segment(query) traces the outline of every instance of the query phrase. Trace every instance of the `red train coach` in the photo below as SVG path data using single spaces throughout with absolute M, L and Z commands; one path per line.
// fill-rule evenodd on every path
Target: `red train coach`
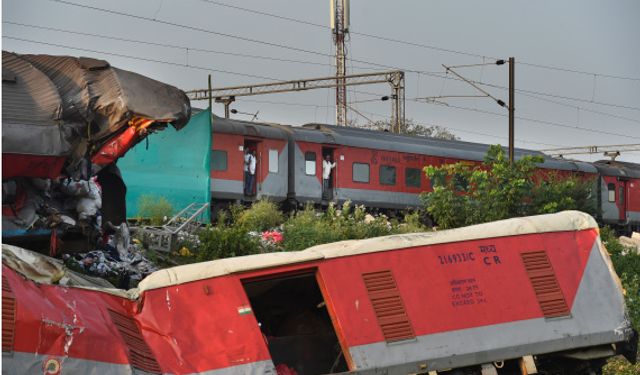
M 598 207 L 599 215 L 598 220 L 603 223 L 618 228 L 622 232 L 640 231 L 640 165 L 629 163 L 614 161 L 599 161 L 593 164 L 598 169 L 599 175 L 597 182 Z
M 597 224 L 590 216 L 575 211 L 556 214 L 514 219 L 440 232 L 400 235 L 323 245 L 299 252 L 262 254 L 176 267 L 155 272 L 140 283 L 139 289 L 126 292 L 86 286 L 87 282 L 63 271 L 57 261 L 10 246 L 3 246 L 3 370 L 13 373 L 77 373 L 126 374 L 133 372 L 183 374 L 325 374 L 332 373 L 373 374 L 458 373 L 471 374 L 520 374 L 525 373 L 590 374 L 602 366 L 607 357 L 621 352 L 634 361 L 637 339 L 627 317 L 622 290 L 599 236 Z M 86 285 L 78 287 L 51 285 L 60 282 Z
M 490 145 L 475 143 L 396 134 L 363 129 L 316 124 L 309 124 L 302 127 L 292 127 L 295 152 L 291 153 L 290 163 L 295 163 L 293 176 L 295 189 L 293 194 L 299 202 L 313 201 L 318 203 L 323 197 L 341 202 L 348 200 L 371 207 L 395 209 L 403 209 L 420 206 L 419 193 L 431 190 L 431 185 L 422 169 L 428 165 L 437 166 L 459 162 L 482 163 Z M 545 160 L 539 167 L 543 170 L 596 176 L 597 170 L 588 163 L 550 158 L 538 151 L 515 149 L 516 159 L 528 155 L 542 156 Z M 330 191 L 326 194 L 322 194 L 322 160 L 327 154 L 336 164 L 330 183 Z
M 281 201 L 287 198 L 288 178 L 288 148 L 290 128 L 273 124 L 267 124 L 241 121 L 219 118 L 214 116 L 212 123 L 213 131 L 213 147 L 211 159 L 211 188 L 215 203 L 243 200 L 252 200 L 266 197 L 275 201 Z M 249 195 L 244 195 L 244 150 L 255 151 L 257 158 L 254 189 Z
M 426 165 L 440 165 L 462 161 L 479 164 L 484 158 L 489 146 L 483 144 L 401 135 L 362 129 L 313 124 L 297 127 L 232 120 L 213 117 L 212 195 L 215 202 L 226 202 L 234 200 L 252 200 L 256 198 L 268 198 L 277 202 L 287 200 L 295 204 L 310 202 L 320 203 L 331 200 L 342 202 L 346 200 L 376 208 L 402 209 L 419 206 L 419 193 L 430 189 L 430 183 L 421 169 Z M 243 195 L 243 153 L 244 149 L 257 150 L 257 188 L 253 195 Z M 553 159 L 546 156 L 542 169 L 596 176 L 597 170 L 589 163 Z M 323 191 L 323 161 L 327 155 L 337 166 L 332 170 L 328 191 Z M 516 149 L 516 157 L 527 155 L 545 156 L 537 151 Z

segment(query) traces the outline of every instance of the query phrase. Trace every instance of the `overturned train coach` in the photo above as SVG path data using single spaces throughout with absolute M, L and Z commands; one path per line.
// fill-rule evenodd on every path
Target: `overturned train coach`
M 365 374 L 533 374 L 590 374 L 598 371 L 607 358 L 620 353 L 635 361 L 637 338 L 628 318 L 621 287 L 592 216 L 570 210 L 564 213 L 514 219 L 440 232 L 400 235 L 323 245 L 298 252 L 261 254 L 170 268 L 149 275 L 135 290 L 124 291 L 99 287 L 63 269 L 55 260 L 4 244 L 3 250 L 3 372 L 22 374 L 48 373 L 119 374 L 141 373 L 186 374 L 317 374 L 340 373 Z
M 330 201 L 344 202 L 348 200 L 372 208 L 398 210 L 420 206 L 419 193 L 431 190 L 431 183 L 422 171 L 425 165 L 438 166 L 462 161 L 477 164 L 482 162 L 489 146 L 484 144 L 403 135 L 353 128 L 314 124 L 297 127 L 234 120 L 214 117 L 212 121 L 213 135 L 211 163 L 211 192 L 213 207 L 227 204 L 233 201 L 267 198 L 276 201 L 294 204 L 319 203 Z M 515 156 L 535 155 L 544 157 L 544 162 L 539 165 L 541 173 L 555 173 L 594 179 L 594 192 L 599 210 L 597 219 L 601 223 L 617 227 L 622 231 L 640 230 L 640 164 L 605 161 L 591 163 L 552 158 L 538 151 L 515 149 Z M 256 182 L 253 193 L 246 197 L 243 188 L 243 150 L 256 150 Z M 322 161 L 328 156 L 336 163 L 329 180 L 328 189 L 323 191 Z

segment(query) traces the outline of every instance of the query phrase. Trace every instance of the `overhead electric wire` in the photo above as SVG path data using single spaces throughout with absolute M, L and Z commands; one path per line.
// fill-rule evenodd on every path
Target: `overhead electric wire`
M 581 111 L 593 113 L 609 117 L 632 122 L 640 123 L 640 120 L 617 115 L 611 113 L 594 110 L 570 104 L 549 99 L 537 96 L 524 93 L 520 92 L 519 95 L 547 102 L 566 107 L 571 108 L 577 109 Z
M 481 58 L 488 58 L 496 60 L 499 58 L 474 53 L 451 49 L 426 44 L 407 41 L 383 36 L 360 32 L 356 32 L 351 29 L 350 34 L 363 36 L 371 38 L 410 46 L 417 47 L 455 54 Z M 330 27 L 325 25 L 290 17 L 283 16 L 271 13 L 225 3 L 213 0 L 202 0 L 200 1 L 214 5 L 235 9 L 246 12 L 270 17 L 324 29 L 330 29 Z M 532 67 L 547 69 L 586 75 L 595 75 L 600 77 L 624 80 L 640 81 L 639 77 L 629 77 L 604 73 L 589 72 L 580 70 L 559 67 L 541 64 L 523 62 L 519 61 L 517 65 L 524 65 Z
M 640 139 L 640 137 L 617 133 L 610 132 L 588 128 L 571 125 L 550 121 L 536 119 L 519 116 L 515 116 L 516 119 L 526 121 L 537 123 L 544 124 L 551 126 L 559 127 L 582 131 L 595 133 L 599 134 L 616 136 L 635 139 Z M 475 112 L 497 116 L 504 117 L 508 117 L 507 114 L 465 107 L 446 104 L 446 108 L 452 108 L 462 110 Z M 434 103 L 426 102 L 413 99 L 409 99 L 409 100 L 433 105 Z M 440 105 L 442 104 L 434 104 L 436 105 Z
M 286 59 L 268 56 L 237 53 L 225 51 L 214 50 L 197 47 L 185 46 L 166 43 L 162 43 L 125 38 L 114 36 L 76 31 L 46 26 L 21 23 L 12 21 L 2 21 L 3 24 L 15 25 L 23 27 L 52 31 L 77 35 L 94 37 L 103 39 L 142 44 L 177 49 L 225 55 L 240 57 L 260 59 L 266 60 L 304 64 L 310 65 L 329 66 L 333 66 L 333 64 L 299 60 Z M 377 68 L 356 66 L 355 69 L 361 69 L 372 70 Z
M 96 7 L 77 3 L 65 0 L 48 0 L 48 1 L 89 9 L 102 12 L 154 22 L 190 30 L 202 32 L 245 41 L 260 44 L 306 53 L 328 57 L 333 57 L 333 55 L 321 52 L 309 50 L 282 44 L 259 40 L 227 33 L 218 32 L 216 31 L 157 19 Z M 525 92 L 534 94 L 550 96 L 564 99 L 588 102 L 600 105 L 618 107 L 618 108 L 631 109 L 640 111 L 640 108 L 593 101 L 585 99 L 574 98 L 558 95 L 525 90 L 519 89 L 515 91 Z M 432 76 L 440 78 L 445 78 L 440 75 L 428 72 L 411 69 L 404 69 L 384 64 L 380 64 L 351 58 L 352 61 L 382 68 L 399 70 Z M 496 85 L 481 83 L 490 87 L 506 88 Z M 445 77 L 448 79 L 455 79 L 451 77 Z
M 276 81 L 282 81 L 282 80 L 271 77 L 262 76 L 244 73 L 216 69 L 194 65 L 154 59 L 117 53 L 110 52 L 99 50 L 77 47 L 53 43 L 32 40 L 21 38 L 5 35 L 3 35 L 2 38 L 51 46 L 82 51 L 102 54 L 149 62 L 152 62 L 170 65 L 200 70 L 211 72 L 215 72 L 252 78 L 262 79 Z
M 595 101 L 588 99 L 560 95 L 551 93 L 522 89 L 514 88 L 515 93 L 526 93 L 535 95 L 553 97 L 555 98 L 569 100 L 582 102 L 604 106 L 614 107 L 624 109 L 640 111 L 640 107 L 638 107 L 623 105 L 610 103 Z M 440 73 L 413 71 L 413 73 L 417 73 L 438 78 L 457 81 L 463 81 L 457 78 L 444 75 Z M 479 85 L 495 88 L 503 90 L 508 90 L 508 87 L 489 83 L 481 82 L 473 80 L 469 80 L 469 81 Z
M 155 22 L 196 31 L 204 32 L 251 42 L 264 44 L 277 47 L 289 49 L 296 51 L 325 56 L 331 56 L 327 54 L 279 44 L 270 42 L 253 39 L 225 33 L 221 33 L 211 30 L 159 20 L 101 8 L 85 5 L 63 0 L 48 0 L 55 2 L 109 13 L 124 16 Z M 7 36 L 8 39 L 20 40 L 22 41 L 42 44 L 64 48 L 100 53 L 129 58 L 191 68 L 196 69 L 256 78 L 279 81 L 274 78 L 234 72 L 208 68 L 187 64 L 176 63 L 172 62 L 107 52 L 52 43 L 48 43 Z M 583 101 L 601 105 L 608 105 L 628 109 L 640 110 L 640 108 L 592 101 L 569 97 L 520 89 L 519 91 L 539 95 L 556 97 L 569 100 Z M 599 132 L 592 129 L 581 128 L 574 126 L 570 126 L 533 119 L 519 118 L 522 120 L 584 130 L 594 132 Z M 387 68 L 396 68 L 387 65 L 352 59 L 354 61 Z M 430 73 L 421 71 L 413 71 L 422 74 L 431 75 L 441 78 L 451 79 L 451 77 L 444 77 Z M 480 83 L 489 87 L 504 88 L 496 85 Z M 623 136 L 616 133 L 602 132 L 598 133 L 620 136 Z

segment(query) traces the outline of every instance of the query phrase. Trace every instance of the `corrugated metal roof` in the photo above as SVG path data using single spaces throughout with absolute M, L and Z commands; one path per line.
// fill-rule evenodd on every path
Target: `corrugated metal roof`
M 111 67 L 106 61 L 80 57 L 41 55 L 21 55 L 3 51 L 3 114 L 2 118 L 3 142 L 3 153 L 11 153 L 31 155 L 64 156 L 74 155 L 76 159 L 84 155 L 84 150 L 77 149 L 88 136 L 87 124 L 90 124 L 91 141 L 98 148 L 134 117 L 142 117 L 164 123 L 169 122 L 179 129 L 187 123 L 190 117 L 190 103 L 184 92 L 176 88 L 138 74 Z

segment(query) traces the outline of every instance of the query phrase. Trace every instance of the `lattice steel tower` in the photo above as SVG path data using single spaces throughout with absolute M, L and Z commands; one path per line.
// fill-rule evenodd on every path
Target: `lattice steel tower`
M 346 68 L 346 58 L 345 37 L 349 31 L 349 0 L 330 0 L 331 16 L 330 20 L 333 37 L 336 48 L 336 121 L 337 125 L 347 126 L 347 98 L 345 82 Z

